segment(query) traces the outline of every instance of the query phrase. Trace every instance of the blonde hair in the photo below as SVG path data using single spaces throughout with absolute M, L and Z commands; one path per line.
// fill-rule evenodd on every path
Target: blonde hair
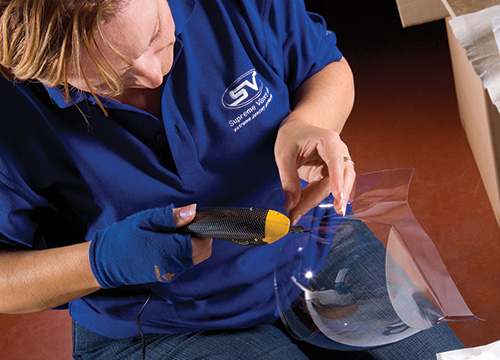
M 2 73 L 10 79 L 19 81 L 36 79 L 49 86 L 62 86 L 67 100 L 70 102 L 68 78 L 68 70 L 73 69 L 85 82 L 90 91 L 94 96 L 93 87 L 86 76 L 82 64 L 82 53 L 86 51 L 102 76 L 109 89 L 111 94 L 120 94 L 123 90 L 123 82 L 113 66 L 103 54 L 96 42 L 95 38 L 98 34 L 109 47 L 119 54 L 105 38 L 102 31 L 102 25 L 109 21 L 118 10 L 122 0 L 0 0 L 0 62 Z M 105 113 L 104 108 L 99 104 Z

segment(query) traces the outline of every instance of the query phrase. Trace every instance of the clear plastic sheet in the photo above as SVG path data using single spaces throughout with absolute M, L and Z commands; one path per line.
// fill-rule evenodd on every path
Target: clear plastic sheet
M 310 233 L 289 235 L 281 241 L 280 257 L 292 260 L 285 264 L 277 265 L 275 272 L 275 290 L 280 316 L 290 333 L 297 338 L 325 348 L 344 350 L 366 349 L 398 341 L 437 324 L 442 321 L 461 321 L 477 319 L 470 311 L 446 269 L 434 244 L 419 224 L 409 207 L 407 199 L 409 184 L 413 173 L 413 169 L 398 169 L 365 174 L 357 176 L 347 215 L 343 217 L 334 212 L 333 199 L 329 198 L 301 219 L 300 224 L 314 231 Z

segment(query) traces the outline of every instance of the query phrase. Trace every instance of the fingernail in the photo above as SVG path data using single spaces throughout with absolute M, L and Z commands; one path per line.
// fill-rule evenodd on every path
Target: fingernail
M 342 216 L 346 216 L 347 200 L 344 200 L 340 203 L 342 204 L 340 212 L 341 212 Z
M 181 218 L 188 218 L 194 215 L 196 211 L 196 204 L 194 204 L 181 208 L 179 214 Z
M 340 211 L 341 215 L 345 217 L 346 213 L 346 204 L 342 205 L 342 207 Z
M 294 226 L 298 223 L 302 216 L 302 214 L 298 214 L 294 219 L 292 223 L 293 227 Z

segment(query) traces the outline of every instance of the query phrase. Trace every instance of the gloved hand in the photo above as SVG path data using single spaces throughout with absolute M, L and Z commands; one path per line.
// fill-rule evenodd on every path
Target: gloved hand
M 173 281 L 181 274 L 193 266 L 191 236 L 177 234 L 173 210 L 173 205 L 163 208 L 158 208 L 142 211 L 95 233 L 90 245 L 89 254 L 91 268 L 96 279 L 103 288 L 111 288 L 123 285 L 134 285 L 158 282 L 168 282 Z M 194 216 L 194 211 L 189 216 Z

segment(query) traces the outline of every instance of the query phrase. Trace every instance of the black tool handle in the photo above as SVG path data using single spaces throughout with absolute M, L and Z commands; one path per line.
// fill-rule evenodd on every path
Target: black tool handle
M 266 217 L 269 210 L 256 208 L 230 207 L 226 208 L 214 208 L 197 210 L 196 216 L 192 222 L 186 226 L 178 229 L 181 234 L 190 234 L 194 237 L 203 238 L 215 238 L 232 241 L 242 245 L 263 245 L 267 244 L 261 241 L 265 236 Z

